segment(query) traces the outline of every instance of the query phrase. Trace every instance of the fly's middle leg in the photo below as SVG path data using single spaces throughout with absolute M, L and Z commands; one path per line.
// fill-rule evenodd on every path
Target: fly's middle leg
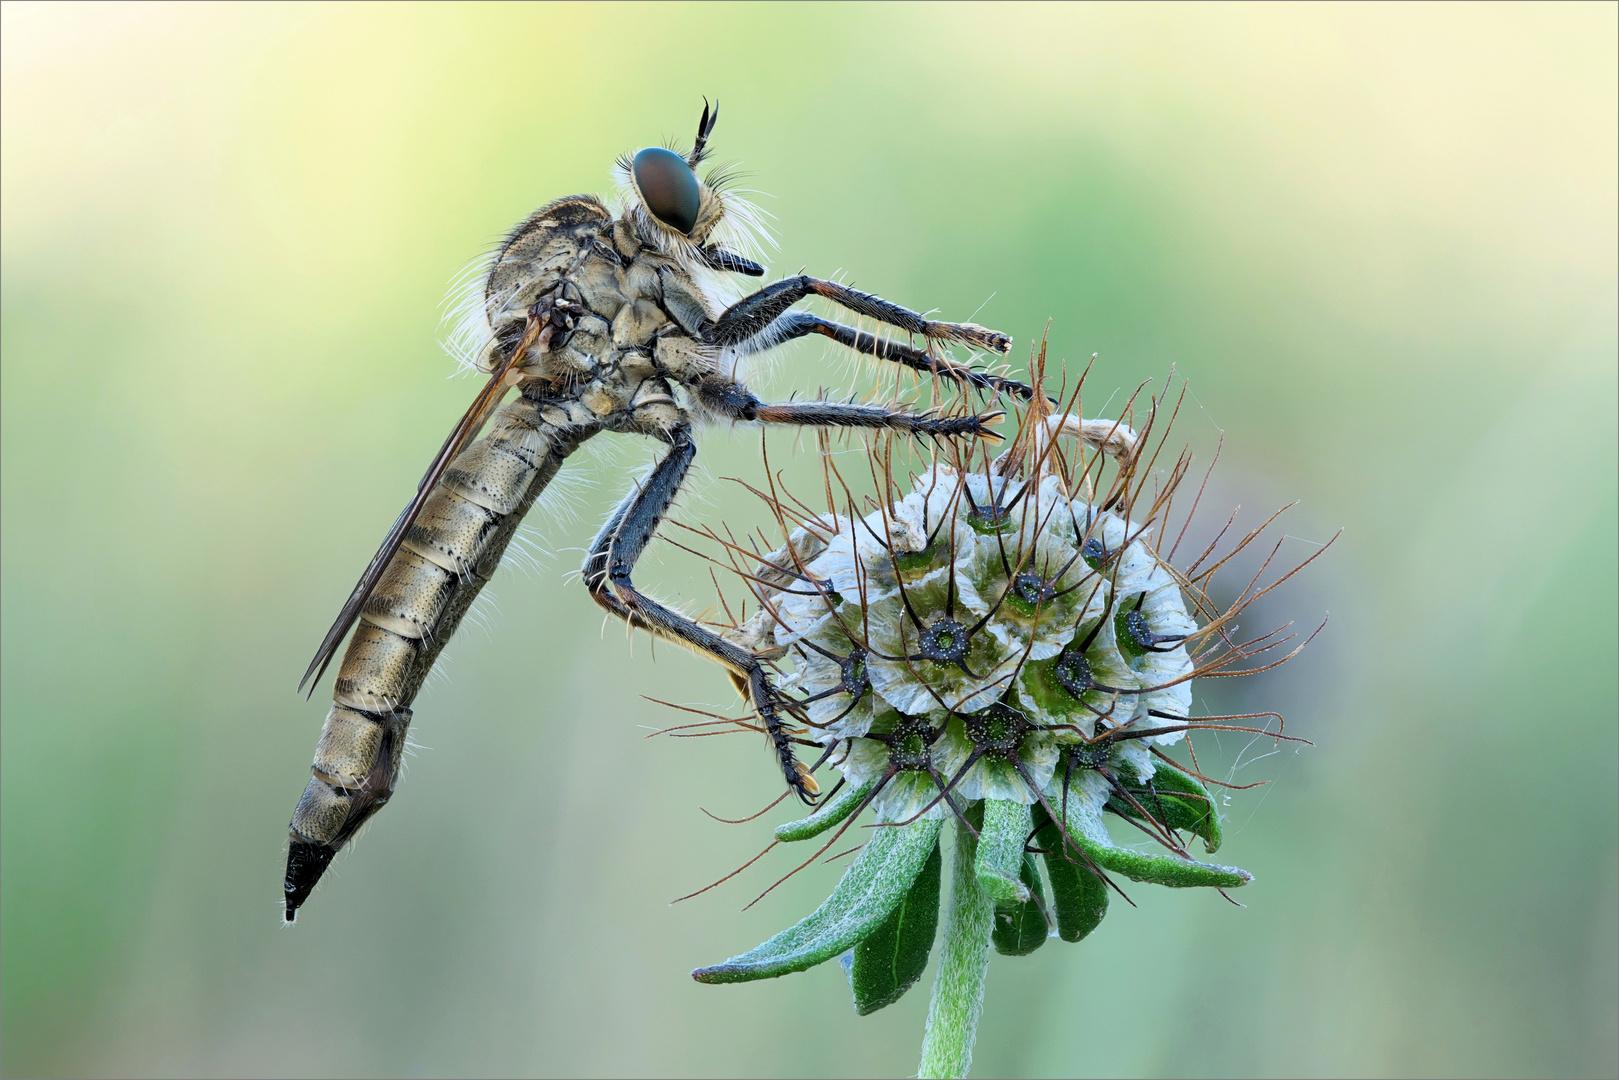
M 883 429 L 936 438 L 958 437 L 983 438 L 1000 442 L 1000 437 L 987 427 L 1003 418 L 1004 412 L 995 411 L 979 415 L 937 416 L 882 406 L 823 401 L 768 404 L 760 400 L 742 383 L 719 376 L 709 376 L 697 388 L 698 398 L 711 413 L 728 419 L 800 426 Z
M 673 502 L 697 452 L 688 426 L 680 425 L 667 436 L 672 447 L 639 488 L 611 516 L 590 549 L 583 568 L 583 580 L 598 605 L 631 625 L 713 658 L 727 668 L 739 690 L 747 695 L 769 736 L 787 782 L 807 804 L 819 790 L 795 755 L 792 735 L 782 715 L 788 703 L 770 684 L 764 666 L 755 656 L 640 593 L 633 584 L 632 571 Z

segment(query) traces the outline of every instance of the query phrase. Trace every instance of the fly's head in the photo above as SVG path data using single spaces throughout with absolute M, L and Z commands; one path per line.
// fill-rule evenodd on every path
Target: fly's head
M 711 169 L 700 179 L 696 171 L 708 155 L 708 141 L 718 117 L 718 102 L 711 108 L 706 102 L 691 150 L 684 154 L 666 147 L 647 147 L 617 160 L 614 173 L 625 198 L 624 219 L 639 241 L 686 264 L 715 266 L 715 261 L 738 258 L 725 249 L 752 249 L 765 234 L 756 208 L 725 188 L 735 174 L 724 167 Z M 744 273 L 750 271 L 726 266 Z

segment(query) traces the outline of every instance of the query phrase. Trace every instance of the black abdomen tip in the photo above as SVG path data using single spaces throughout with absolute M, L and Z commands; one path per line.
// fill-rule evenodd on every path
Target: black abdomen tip
M 295 840 L 290 843 L 284 881 L 285 922 L 293 922 L 297 911 L 306 900 L 336 854 L 336 849 L 321 845 L 303 843 Z

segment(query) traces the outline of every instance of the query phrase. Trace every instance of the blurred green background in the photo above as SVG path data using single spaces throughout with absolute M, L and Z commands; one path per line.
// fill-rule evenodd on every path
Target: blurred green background
M 1281 708 L 1313 750 L 1220 748 L 1233 779 L 1276 781 L 1232 798 L 1223 858 L 1256 873 L 1240 911 L 1212 895 L 1136 888 L 1091 941 L 993 963 L 976 1075 L 1608 1075 L 1616 1062 L 1616 25 L 1614 5 L 1301 7 L 4 5 L 3 12 L 3 369 L 3 1014 L 6 1075 L 906 1075 L 914 1072 L 927 986 L 884 1013 L 857 1019 L 837 965 L 757 986 L 699 987 L 685 973 L 749 947 L 813 908 L 842 867 L 815 867 L 742 915 L 737 909 L 790 864 L 783 855 L 721 891 L 667 906 L 755 853 L 786 807 L 749 826 L 718 825 L 773 798 L 780 781 L 756 739 L 643 740 L 672 716 L 641 696 L 735 707 L 722 673 L 681 653 L 627 644 L 565 572 L 651 448 L 629 444 L 577 464 L 575 512 L 535 524 L 554 556 L 537 572 L 507 565 L 417 706 L 417 755 L 395 802 L 339 860 L 292 930 L 277 925 L 285 832 L 326 707 L 291 693 L 312 649 L 471 392 L 436 343 L 445 284 L 512 223 L 551 197 L 603 189 L 616 154 L 693 131 L 703 94 L 723 101 L 716 155 L 744 162 L 782 241 L 771 272 L 835 273 L 897 301 L 1014 333 L 1017 359 L 1050 317 L 1053 358 L 1097 359 L 1086 400 L 1097 404 L 1175 366 L 1194 388 L 1178 428 L 1204 454 L 1226 432 L 1210 517 L 1304 501 L 1286 520 L 1301 553 L 1345 527 L 1340 544 L 1264 612 L 1331 624 L 1299 662 L 1204 702 Z M 685 520 L 758 524 L 759 510 L 723 476 L 759 477 L 756 435 L 711 433 Z M 773 394 L 843 385 L 850 369 L 825 344 L 797 343 L 760 383 Z M 663 596 L 705 606 L 713 590 L 700 564 L 663 544 L 644 575 Z M 778 462 L 803 478 L 814 455 L 772 436 Z

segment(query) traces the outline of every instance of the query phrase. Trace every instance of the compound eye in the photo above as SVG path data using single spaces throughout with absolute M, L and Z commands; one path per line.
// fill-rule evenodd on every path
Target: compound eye
M 700 193 L 697 179 L 683 157 L 666 149 L 654 147 L 641 150 L 634 156 L 632 170 L 635 184 L 648 210 L 660 221 L 684 234 L 689 234 L 696 223 L 700 204 Z

